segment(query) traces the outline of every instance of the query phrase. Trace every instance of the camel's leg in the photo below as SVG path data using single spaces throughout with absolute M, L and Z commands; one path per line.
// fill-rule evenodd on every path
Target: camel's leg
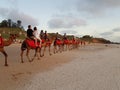
M 34 57 L 30 60 L 29 58 L 29 62 L 32 62 L 35 58 L 37 54 L 37 50 L 35 50 L 35 52 Z
M 34 57 L 30 60 L 29 58 L 29 62 L 32 62 L 35 58 L 37 54 L 37 49 L 35 49 L 35 52 Z
M 65 49 L 63 43 L 61 46 L 61 51 L 65 51 L 63 50 Z
M 21 55 L 20 53 L 21 59 L 21 63 L 24 63 L 23 58 L 23 56 L 24 50 L 21 50 Z
M 42 57 L 42 46 L 39 51 L 40 57 Z
M 57 44 L 55 47 L 55 53 L 58 53 L 59 46 Z
M 56 51 L 57 53 L 60 52 L 60 45 L 57 45 Z
M 3 49 L 2 53 L 4 54 L 5 58 L 5 64 L 3 65 L 8 66 L 7 61 L 8 54 L 7 56 L 7 54 Z
M 40 60 L 40 54 L 41 48 L 38 48 L 37 53 L 38 60 Z
M 44 46 L 43 52 L 42 56 L 44 56 L 44 52 L 46 51 L 46 46 Z
M 58 53 L 59 46 L 57 44 L 55 47 L 55 53 Z
M 59 51 L 61 54 L 62 50 L 62 45 L 59 45 Z
M 54 46 L 53 50 L 55 55 L 57 52 L 57 45 L 54 45 Z
M 30 58 L 29 57 L 29 53 L 30 49 L 27 49 L 26 54 L 27 57 L 29 62 L 31 62 Z
M 64 45 L 66 46 L 66 52 L 68 49 L 68 44 Z
M 38 61 L 40 58 L 38 53 L 40 52 L 40 48 L 36 48 L 35 50 L 35 54 L 33 60 L 37 55 Z
M 50 45 L 48 46 L 49 50 L 49 55 L 53 55 L 51 53 L 50 47 L 52 47 Z
M 71 44 L 68 45 L 68 50 L 71 50 Z
M 23 54 L 26 49 L 27 48 L 26 43 L 24 40 L 21 46 L 21 52 L 20 57 L 21 55 L 21 63 L 24 63 L 23 58 Z
M 66 44 L 62 45 L 62 51 L 66 51 L 66 45 L 64 45 Z
M 55 55 L 55 46 L 53 46 L 53 52 Z
M 37 48 L 36 47 L 34 56 L 30 61 L 29 55 L 27 56 L 30 63 L 31 62 L 35 59 L 36 55 L 37 56 L 39 60 L 40 59 L 38 54 L 39 48 Z
M 65 51 L 67 51 L 67 44 L 65 44 Z

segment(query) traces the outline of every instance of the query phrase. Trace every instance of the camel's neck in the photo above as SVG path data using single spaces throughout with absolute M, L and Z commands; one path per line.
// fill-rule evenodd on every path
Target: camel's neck
M 4 46 L 10 46 L 8 45 L 12 44 L 13 40 L 13 38 L 11 37 L 6 41 L 4 41 Z

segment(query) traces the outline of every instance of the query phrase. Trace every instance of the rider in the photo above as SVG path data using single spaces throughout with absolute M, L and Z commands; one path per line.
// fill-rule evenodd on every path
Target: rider
M 33 35 L 35 36 L 35 45 L 38 46 L 37 43 L 38 40 L 40 42 L 39 47 L 41 47 L 41 37 L 40 39 L 39 34 L 37 28 L 38 27 L 34 27 Z
M 44 36 L 45 41 L 48 40 L 49 40 L 47 31 L 45 31 Z
M 55 40 L 58 40 L 60 38 L 58 37 L 59 35 L 57 31 L 55 38 Z
M 58 32 L 57 31 L 55 38 L 54 45 L 56 45 L 57 40 L 60 40 Z
M 73 35 L 72 42 L 74 43 L 76 41 L 76 37 L 74 36 Z
M 40 38 L 43 39 L 44 39 L 44 33 L 42 29 L 40 33 Z
M 65 34 L 64 32 L 63 39 L 63 40 L 67 40 L 66 32 Z
M 28 25 L 27 33 L 27 37 L 33 40 L 34 40 L 35 36 L 34 38 L 32 27 L 31 29 L 31 25 Z

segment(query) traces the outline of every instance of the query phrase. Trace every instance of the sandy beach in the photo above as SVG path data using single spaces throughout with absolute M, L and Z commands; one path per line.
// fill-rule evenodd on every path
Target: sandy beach
M 8 62 L 9 66 L 7 67 L 4 66 L 4 57 L 0 52 L 0 90 L 120 90 L 120 45 L 114 45 L 96 44 L 92 44 L 84 46 L 80 46 L 79 49 L 75 49 L 70 51 L 66 51 L 61 53 L 54 54 L 51 56 L 48 55 L 48 52 L 45 52 L 45 56 L 43 57 L 39 60 L 35 59 L 34 61 L 30 63 L 27 59 L 24 53 L 24 57 L 25 63 L 20 63 L 20 44 L 12 44 L 11 46 L 5 47 L 5 49 L 8 54 Z M 33 50 L 31 50 L 31 54 L 35 54 Z

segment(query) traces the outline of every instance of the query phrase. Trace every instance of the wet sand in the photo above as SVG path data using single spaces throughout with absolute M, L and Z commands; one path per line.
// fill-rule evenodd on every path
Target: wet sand
M 9 66 L 8 67 L 4 67 L 4 58 L 2 54 L 0 54 L 0 90 L 120 90 L 120 56 L 119 58 L 120 52 L 120 46 L 118 45 L 106 45 L 102 44 L 90 45 L 79 47 L 79 49 L 75 49 L 70 51 L 66 51 L 61 53 L 54 54 L 50 57 L 47 52 L 45 52 L 45 56 L 43 57 L 39 60 L 35 59 L 33 62 L 29 63 L 24 54 L 25 63 L 20 63 L 20 45 L 18 44 L 14 44 L 10 46 L 5 48 L 5 49 L 9 56 L 8 57 L 8 62 Z M 34 51 L 32 49 L 31 54 L 34 54 Z

